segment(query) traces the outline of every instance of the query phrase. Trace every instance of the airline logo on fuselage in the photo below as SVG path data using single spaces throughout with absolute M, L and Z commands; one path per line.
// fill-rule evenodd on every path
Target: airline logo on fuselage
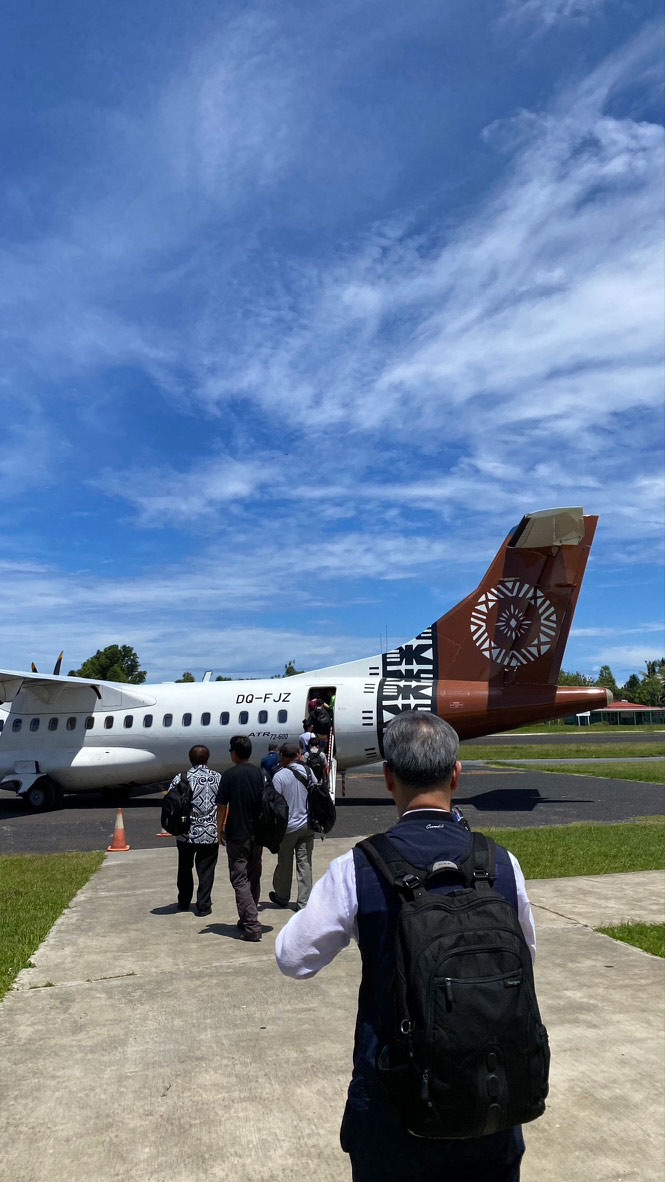
M 504 579 L 480 596 L 471 614 L 470 631 L 475 644 L 492 662 L 509 667 L 521 666 L 538 659 L 550 649 L 557 634 L 557 618 L 555 609 L 539 589 L 517 579 Z

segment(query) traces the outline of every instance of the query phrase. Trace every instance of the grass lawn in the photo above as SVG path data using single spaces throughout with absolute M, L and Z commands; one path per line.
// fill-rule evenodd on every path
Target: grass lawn
M 536 770 L 574 775 L 599 777 L 622 780 L 628 780 L 659 784 L 665 784 L 665 761 L 656 763 L 644 763 L 614 762 L 554 764 L 539 764 Z
M 665 868 L 665 816 L 617 824 L 590 823 L 523 829 L 483 829 L 518 858 L 526 878 L 552 878 Z
M 104 856 L 101 852 L 81 853 L 72 852 L 52 855 L 7 855 L 0 857 L 0 929 L 2 936 L 0 943 L 0 998 L 5 993 L 20 970 L 27 966 L 32 954 L 44 938 L 55 921 L 77 892 L 101 864 Z
M 614 760 L 623 757 L 665 756 L 665 743 L 651 742 L 653 743 L 573 744 L 534 744 L 470 745 L 462 743 L 460 747 L 460 759 L 504 760 L 515 759 L 568 759 L 579 758 L 610 759 Z
M 635 946 L 655 956 L 665 957 L 665 924 L 650 924 L 634 922 L 624 924 L 599 928 L 598 931 L 615 939 Z
M 508 733 L 516 735 L 523 734 L 550 732 L 557 734 L 565 733 L 576 734 L 584 734 L 602 732 L 622 733 L 627 732 L 652 732 L 665 730 L 665 724 L 661 723 L 633 725 L 617 725 L 606 723 L 595 723 L 590 726 L 579 726 L 575 724 L 566 724 L 556 720 L 550 722 L 530 724 L 504 733 Z

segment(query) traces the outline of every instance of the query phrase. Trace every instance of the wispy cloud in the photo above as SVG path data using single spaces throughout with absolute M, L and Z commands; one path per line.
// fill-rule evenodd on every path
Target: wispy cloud
M 602 8 L 608 6 L 609 0 L 507 0 L 505 19 L 520 26 L 531 25 L 541 25 L 548 29 L 560 24 L 572 21 L 585 22 Z

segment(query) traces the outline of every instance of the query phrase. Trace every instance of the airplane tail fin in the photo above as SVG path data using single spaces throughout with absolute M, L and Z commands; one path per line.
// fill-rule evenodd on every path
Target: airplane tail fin
M 597 521 L 595 516 L 584 516 L 581 508 L 545 510 L 526 515 L 505 540 L 477 589 L 411 642 L 382 656 L 382 677 L 426 681 L 439 680 L 484 681 L 493 686 L 515 684 L 556 685 Z

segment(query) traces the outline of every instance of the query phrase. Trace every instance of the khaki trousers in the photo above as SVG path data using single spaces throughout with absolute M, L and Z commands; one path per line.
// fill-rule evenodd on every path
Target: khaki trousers
M 283 904 L 288 902 L 291 894 L 294 855 L 296 864 L 297 894 L 297 905 L 304 907 L 308 900 L 312 887 L 312 854 L 315 833 L 306 826 L 286 834 L 279 848 L 277 865 L 273 877 L 273 890 Z

